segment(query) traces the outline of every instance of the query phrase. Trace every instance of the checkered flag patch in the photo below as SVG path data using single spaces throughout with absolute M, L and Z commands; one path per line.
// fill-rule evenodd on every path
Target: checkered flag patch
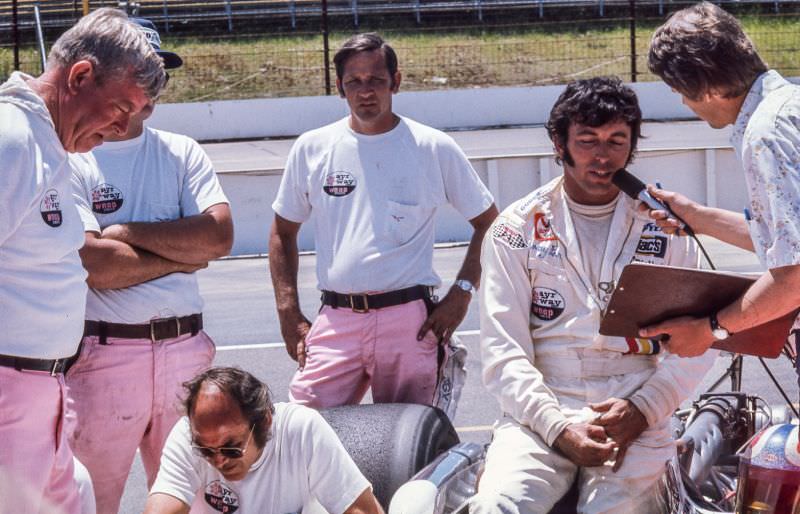
M 513 249 L 523 249 L 527 247 L 525 239 L 521 233 L 516 229 L 504 223 L 498 223 L 493 227 L 492 232 L 493 238 L 504 243 L 504 244 Z

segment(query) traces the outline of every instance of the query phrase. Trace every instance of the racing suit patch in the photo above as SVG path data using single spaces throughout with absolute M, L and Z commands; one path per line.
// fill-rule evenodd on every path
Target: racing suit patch
M 515 228 L 505 223 L 496 223 L 492 229 L 492 235 L 494 239 L 501 242 L 510 248 L 515 249 L 522 249 L 527 247 L 526 242 L 521 232 Z
M 544 213 L 536 213 L 534 216 L 534 235 L 536 241 L 548 241 L 557 239 L 553 232 L 549 221 Z
M 665 258 L 667 247 L 667 238 L 664 236 L 646 235 L 642 235 L 637 243 L 636 254 L 652 256 L 660 258 Z
M 553 289 L 541 287 L 534 287 L 532 293 L 531 314 L 544 321 L 551 321 L 555 319 L 563 313 L 566 307 L 564 298 L 560 293 Z
M 651 355 L 659 354 L 661 350 L 661 343 L 656 339 L 650 339 L 626 337 L 625 340 L 630 350 L 624 354 Z

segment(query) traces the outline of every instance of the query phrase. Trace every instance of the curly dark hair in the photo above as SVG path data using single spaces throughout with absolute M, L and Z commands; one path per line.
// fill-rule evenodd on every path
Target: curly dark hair
M 272 417 L 275 411 L 268 386 L 246 371 L 233 367 L 213 367 L 196 376 L 183 384 L 186 394 L 184 406 L 187 415 L 191 417 L 199 394 L 204 385 L 211 384 L 217 386 L 220 390 L 231 397 L 237 403 L 244 418 L 248 420 L 248 425 L 253 426 L 253 438 L 259 448 L 263 447 L 269 439 L 270 425 L 264 422 Z
M 564 150 L 563 161 L 568 165 L 573 166 L 574 162 L 567 149 L 568 130 L 571 124 L 576 123 L 593 127 L 598 127 L 614 121 L 624 121 L 631 129 L 631 150 L 626 164 L 631 161 L 640 136 L 642 115 L 635 92 L 616 77 L 597 77 L 574 81 L 568 84 L 554 105 L 545 126 L 551 140 Z M 562 158 L 556 155 L 556 163 L 561 164 Z
M 395 74 L 398 70 L 398 59 L 396 53 L 392 47 L 387 43 L 376 33 L 362 33 L 353 36 L 347 40 L 335 54 L 333 59 L 335 66 L 337 78 L 341 83 L 343 77 L 345 66 L 348 60 L 356 54 L 364 52 L 381 51 L 390 77 L 390 86 L 394 87 Z M 339 91 L 340 95 L 344 96 L 344 90 L 339 86 Z
M 767 71 L 767 65 L 758 54 L 752 42 L 744 32 L 738 20 L 718 6 L 708 2 L 702 2 L 676 12 L 660 27 L 656 30 L 651 40 L 648 58 L 648 68 L 671 87 L 691 100 L 698 100 L 706 93 L 719 93 L 725 98 L 737 97 L 746 93 L 759 75 Z

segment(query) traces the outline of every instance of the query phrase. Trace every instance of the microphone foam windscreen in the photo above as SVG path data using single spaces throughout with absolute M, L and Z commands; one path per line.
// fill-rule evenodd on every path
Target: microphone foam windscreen
M 621 168 L 616 172 L 612 178 L 612 183 L 629 196 L 634 199 L 637 199 L 639 193 L 646 188 L 646 185 L 640 180 L 625 169 Z

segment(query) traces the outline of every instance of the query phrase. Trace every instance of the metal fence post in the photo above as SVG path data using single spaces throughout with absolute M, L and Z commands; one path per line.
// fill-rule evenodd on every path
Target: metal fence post
M 295 0 L 290 0 L 289 4 L 289 8 L 291 24 L 292 29 L 296 29 L 296 4 Z
M 229 32 L 232 32 L 233 30 L 232 9 L 231 0 L 226 0 L 225 5 L 225 11 L 227 19 L 228 29 Z
M 358 7 L 357 0 L 351 0 L 351 9 L 353 14 L 354 20 L 354 25 L 356 28 L 359 26 L 359 22 Z
M 20 38 L 18 24 L 18 4 L 17 0 L 12 0 L 12 24 L 14 45 L 13 50 L 13 54 L 14 70 L 17 71 L 20 69 L 20 61 L 19 54 Z
M 46 61 L 46 54 L 44 38 L 39 8 L 38 4 L 34 6 L 34 13 L 35 21 L 36 35 L 40 57 L 41 73 L 44 73 L 45 69 Z
M 328 5 L 327 0 L 322 0 L 322 20 L 321 20 L 323 40 L 323 54 L 324 66 L 325 88 L 326 95 L 331 95 L 330 59 L 329 52 L 329 41 L 328 18 Z
M 629 0 L 630 30 L 630 51 L 631 53 L 630 64 L 631 82 L 637 82 L 637 65 L 636 36 L 636 6 L 635 4 L 636 0 Z
M 168 34 L 170 31 L 170 26 L 168 8 L 167 4 L 167 0 L 163 0 L 162 6 L 165 28 L 165 30 Z

